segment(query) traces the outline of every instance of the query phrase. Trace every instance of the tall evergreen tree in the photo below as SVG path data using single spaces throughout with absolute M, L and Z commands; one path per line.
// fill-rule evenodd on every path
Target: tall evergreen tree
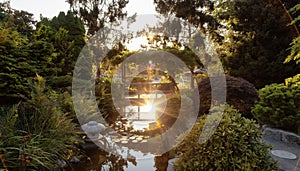
M 46 18 L 44 18 L 38 23 L 38 27 L 45 25 L 50 27 L 53 33 L 49 40 L 54 46 L 57 59 L 56 59 L 55 63 L 62 63 L 56 67 L 61 67 L 61 72 L 58 73 L 58 75 L 71 75 L 73 71 L 74 66 L 78 56 L 81 50 L 85 44 L 85 31 L 84 26 L 81 20 L 77 17 L 70 11 L 68 11 L 67 14 L 60 12 L 58 16 L 54 17 L 50 20 Z
M 30 64 L 30 59 L 28 59 L 30 56 L 30 52 L 28 47 L 29 39 L 31 38 L 31 34 L 33 30 L 32 24 L 34 21 L 31 16 L 33 15 L 23 11 L 18 11 L 11 8 L 9 2 L 0 3 L 0 98 L 0 104 L 16 103 L 23 98 L 27 96 L 30 91 L 29 86 L 28 80 L 34 77 L 35 70 L 35 66 Z
M 29 54 L 27 46 L 27 39 L 23 36 L 22 36 L 16 31 L 7 24 L 0 23 L 0 104 L 15 103 L 27 95 L 26 92 L 29 93 L 29 86 L 27 80 L 31 77 L 34 70 L 33 66 L 29 64 L 27 58 Z

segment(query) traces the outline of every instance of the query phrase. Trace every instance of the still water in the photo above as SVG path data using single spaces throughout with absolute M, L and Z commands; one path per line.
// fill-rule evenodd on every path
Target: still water
M 161 156 L 156 156 L 152 154 L 145 154 L 139 151 L 131 150 L 127 148 L 123 148 L 121 152 L 122 152 L 121 156 L 110 155 L 110 154 L 98 149 L 96 150 L 92 150 L 87 152 L 88 159 L 83 160 L 76 164 L 72 164 L 68 170 L 69 171 L 73 170 L 74 171 L 166 171 L 168 166 L 168 153 Z

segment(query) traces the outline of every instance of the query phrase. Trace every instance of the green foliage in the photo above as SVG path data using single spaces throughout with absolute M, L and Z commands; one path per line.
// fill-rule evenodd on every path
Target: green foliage
M 25 11 L 13 9 L 10 6 L 10 1 L 5 1 L 7 2 L 0 3 L 0 23 L 5 23 L 7 29 L 8 27 L 11 28 L 12 28 L 23 36 L 29 39 L 30 41 L 32 38 L 32 34 L 34 30 L 34 28 L 33 28 L 36 23 L 36 22 L 33 18 L 33 14 L 29 13 Z
M 213 10 L 213 1 L 206 0 L 188 1 L 178 1 L 158 0 L 153 0 L 156 5 L 156 9 L 159 13 L 168 15 L 171 11 L 171 13 L 175 14 L 175 16 L 183 19 L 186 20 L 194 25 L 199 26 L 199 29 L 204 32 L 211 30 L 215 27 L 217 23 L 213 17 L 206 12 L 208 12 Z M 201 8 L 206 8 L 207 11 L 205 12 L 201 10 L 197 10 Z M 205 28 L 204 25 L 208 25 Z
M 219 55 L 225 69 L 227 73 L 233 76 L 241 77 L 249 81 L 259 88 L 271 83 L 277 83 L 281 82 L 286 78 L 294 75 L 298 72 L 296 65 L 291 63 L 287 64 L 282 64 L 289 53 L 287 50 L 291 41 L 296 35 L 295 27 L 290 26 L 286 26 L 290 23 L 290 19 L 286 12 L 283 4 L 279 1 L 267 0 L 263 1 L 251 0 L 236 0 L 212 1 L 208 0 L 190 1 L 179 1 L 155 0 L 158 11 L 163 14 L 167 14 L 171 13 L 183 19 L 196 26 L 212 40 L 212 44 Z M 288 1 L 289 5 L 296 2 Z
M 260 100 L 256 103 L 252 110 L 253 115 L 263 124 L 267 124 L 271 126 L 275 127 L 294 132 L 300 134 L 300 121 L 299 123 L 300 117 L 300 74 L 299 74 L 291 78 L 286 79 L 285 83 L 268 85 L 261 89 L 259 91 Z
M 72 12 L 68 11 L 68 13 L 61 12 L 58 16 L 51 19 L 43 18 L 37 25 L 37 30 L 35 33 L 35 39 L 41 41 L 46 42 L 52 45 L 53 49 L 51 60 L 51 66 L 47 66 L 50 68 L 54 68 L 56 70 L 52 75 L 48 73 L 47 78 L 51 84 L 55 84 L 57 87 L 55 88 L 60 88 L 61 81 L 67 76 L 65 75 L 71 76 L 74 69 L 75 63 L 83 46 L 85 45 L 85 30 L 83 24 L 80 19 L 75 16 Z M 64 83 L 63 87 L 71 86 L 71 82 L 68 78 Z M 56 80 L 59 83 L 55 83 Z
M 118 0 L 114 1 L 102 0 L 87 1 L 75 0 L 67 0 L 73 12 L 79 16 L 87 27 L 88 27 L 88 34 L 91 35 L 95 34 L 99 29 L 103 28 L 106 23 L 108 22 L 112 22 L 117 21 L 117 20 L 122 18 L 127 15 L 127 13 L 123 11 L 128 2 L 128 0 Z
M 298 30 L 300 27 L 300 4 L 296 4 L 296 5 L 292 7 L 289 11 L 293 16 L 294 19 L 291 24 L 295 24 L 297 26 L 298 24 Z
M 28 82 L 34 78 L 36 73 L 38 73 L 46 79 L 48 85 L 52 86 L 52 88 L 59 89 L 71 86 L 71 82 L 72 72 L 77 58 L 81 50 L 85 43 L 85 31 L 82 22 L 69 11 L 66 16 L 64 13 L 60 13 L 58 17 L 54 17 L 52 20 L 44 19 L 40 22 L 36 24 L 31 18 L 31 16 L 28 12 L 14 10 L 9 7 L 9 3 L 0 4 L 0 89 L 0 104 L 15 104 L 22 100 L 30 96 L 30 86 Z M 33 26 L 37 26 L 34 31 Z
M 1 98 L 0 103 L 16 103 L 24 96 L 28 96 L 28 92 L 30 92 L 27 81 L 33 77 L 35 67 L 27 60 L 28 55 L 29 57 L 29 52 L 27 44 L 27 39 L 16 31 L 10 28 L 3 28 L 2 29 L 0 25 L 0 93 Z
M 66 15 L 64 12 L 60 12 L 58 16 L 54 17 L 50 20 L 46 19 L 48 18 L 43 18 L 37 25 L 38 28 L 44 25 L 51 27 L 53 31 L 55 34 L 50 41 L 53 43 L 56 50 L 57 55 L 60 60 L 64 59 L 65 65 L 61 67 L 64 72 L 62 73 L 67 74 L 69 74 L 70 70 L 73 70 L 73 66 L 82 48 L 85 44 L 85 29 L 83 23 L 80 19 L 75 16 L 75 14 L 70 11 L 68 11 Z
M 161 50 L 171 53 L 183 61 L 188 68 L 193 72 L 193 71 L 195 67 L 202 68 L 203 68 L 203 65 L 196 54 L 193 51 L 186 47 L 184 50 L 180 50 L 177 48 L 166 48 Z
M 209 118 L 213 121 L 218 115 L 218 109 L 210 115 L 201 117 L 198 123 L 196 123 L 191 131 L 179 145 L 175 148 L 179 153 L 179 159 L 174 165 L 176 170 L 243 170 L 277 170 L 277 164 L 271 157 L 269 153 L 270 147 L 263 143 L 261 139 L 262 133 L 257 124 L 253 121 L 242 117 L 239 111 L 230 107 L 226 107 L 221 122 L 212 136 L 208 141 L 202 144 L 199 143 L 199 136 L 205 123 L 205 118 Z
M 0 122 L 1 126 L 0 133 L 1 138 L 0 143 L 4 158 L 9 170 L 24 169 L 32 170 L 33 169 L 37 170 L 57 168 L 57 160 L 67 160 L 75 148 L 75 144 L 81 141 L 76 132 L 76 126 L 67 115 L 67 113 L 63 113 L 61 107 L 58 103 L 58 94 L 51 92 L 45 92 L 45 80 L 41 77 L 37 75 L 31 95 L 31 99 L 24 103 L 5 108 L 1 108 L 0 113 Z
M 298 38 L 293 39 L 293 41 L 292 41 L 290 49 L 291 51 L 290 55 L 285 59 L 285 63 L 287 63 L 291 61 L 295 61 L 297 63 L 295 64 L 300 64 L 300 36 L 296 37 Z
M 273 83 L 280 83 L 286 78 L 295 75 L 297 72 L 297 67 L 293 64 L 283 64 L 285 58 L 289 53 L 286 49 L 288 48 L 291 41 L 296 36 L 296 32 L 292 26 L 287 26 L 290 22 L 287 14 L 280 1 L 274 1 L 270 0 L 257 2 L 256 0 L 245 1 L 241 0 L 236 0 L 234 1 L 226 1 L 220 4 L 219 5 L 216 11 L 218 20 L 227 23 L 225 27 L 228 33 L 224 35 L 224 39 L 220 45 L 219 50 L 220 55 L 225 68 L 230 75 L 244 78 L 254 84 L 257 88 L 261 88 L 265 85 Z
M 300 40 L 299 29 L 298 31 L 298 37 L 294 39 L 293 40 L 291 44 L 290 50 L 291 52 L 287 58 L 286 57 L 285 63 L 287 63 L 291 61 L 295 61 L 297 63 L 295 64 L 300 64 Z M 298 12 L 298 16 L 295 16 L 294 20 L 292 21 L 291 25 L 295 25 L 294 26 L 298 25 L 298 30 L 300 27 L 300 4 L 295 5 L 290 11 L 293 13 L 291 14 L 297 14 Z

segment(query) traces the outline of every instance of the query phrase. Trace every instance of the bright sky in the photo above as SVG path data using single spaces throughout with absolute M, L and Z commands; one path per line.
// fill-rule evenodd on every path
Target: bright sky
M 27 11 L 28 12 L 34 14 L 34 19 L 39 21 L 41 13 L 43 17 L 51 18 L 50 19 L 58 15 L 60 11 L 65 11 L 65 12 L 69 10 L 69 4 L 63 0 L 11 0 L 11 7 L 15 9 Z M 127 13 L 128 11 L 128 16 L 130 16 L 137 12 L 138 16 L 136 19 L 136 22 L 131 25 L 130 29 L 135 31 L 140 30 L 148 25 L 149 26 L 154 26 L 157 21 L 155 7 L 153 3 L 154 0 L 129 0 L 129 2 L 126 7 Z M 135 50 L 140 48 L 140 46 L 141 42 L 131 42 L 132 50 Z M 4 0 L 0 0 L 0 2 L 6 1 Z M 152 14 L 150 15 L 144 15 L 146 14 Z M 145 40 L 143 41 L 146 41 L 146 37 Z
M 64 1 L 66 0 L 11 0 L 11 8 L 27 11 L 34 14 L 34 19 L 39 19 L 40 13 L 44 17 L 51 18 L 58 15 L 60 11 L 67 11 L 69 8 L 69 4 Z M 137 12 L 137 14 L 155 14 L 155 8 L 153 4 L 153 0 L 129 0 L 129 4 L 126 7 L 128 14 L 131 15 Z M 1 0 L 2 2 L 5 0 Z

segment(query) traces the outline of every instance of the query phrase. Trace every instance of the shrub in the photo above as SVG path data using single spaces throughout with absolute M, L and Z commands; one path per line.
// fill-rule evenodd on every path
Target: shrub
M 21 103 L 11 107 L 1 108 L 0 113 L 0 126 L 1 124 L 0 133 L 1 138 L 0 141 L 0 148 L 5 162 L 9 170 L 38 170 L 58 168 L 58 160 L 67 160 L 70 156 L 75 148 L 76 143 L 81 141 L 76 132 L 77 126 L 62 110 L 57 100 L 57 94 L 53 93 L 45 93 L 45 80 L 41 77 L 37 75 L 37 81 L 34 86 L 30 99 L 25 103 Z
M 300 134 L 300 74 L 299 74 L 291 78 L 286 79 L 285 83 L 279 84 L 274 84 L 268 85 L 261 89 L 259 91 L 260 100 L 256 102 L 255 106 L 251 109 L 254 116 L 258 119 L 260 123 L 265 124 L 282 129 Z
M 269 153 L 269 147 L 263 143 L 261 139 L 262 133 L 260 130 L 258 125 L 252 120 L 247 119 L 241 116 L 241 114 L 237 110 L 230 107 L 226 107 L 221 121 L 213 135 L 205 142 L 201 144 L 199 142 L 199 136 L 205 123 L 204 122 L 205 117 L 209 117 L 213 121 L 218 113 L 212 111 L 212 115 L 205 115 L 200 118 L 199 122 L 195 124 L 191 131 L 185 138 L 176 148 L 176 150 L 179 155 L 179 159 L 174 164 L 175 170 L 219 170 L 277 170 L 277 164 L 271 157 Z
M 251 108 L 254 104 L 257 99 L 258 101 L 258 94 L 256 89 L 253 84 L 252 84 L 244 79 L 240 78 L 233 77 L 228 75 L 226 75 L 226 101 L 228 104 L 233 106 L 241 112 L 244 117 L 251 119 L 253 119 L 253 117 L 251 113 Z M 198 84 L 199 93 L 200 97 L 200 105 L 199 114 L 202 115 L 208 112 L 212 102 L 211 101 L 211 90 L 210 79 L 215 79 L 215 81 L 218 81 L 218 78 L 211 78 L 207 77 L 201 79 Z M 221 91 L 217 88 L 219 87 L 214 87 L 214 91 Z

